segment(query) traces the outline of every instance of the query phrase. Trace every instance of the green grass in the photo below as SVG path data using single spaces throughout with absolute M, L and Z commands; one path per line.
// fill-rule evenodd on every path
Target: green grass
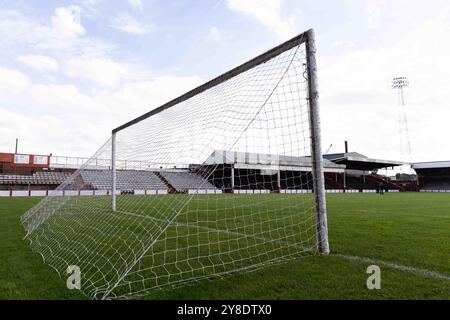
M 371 258 L 401 265 L 434 271 L 450 277 L 450 195 L 442 194 L 403 193 L 399 194 L 387 194 L 382 197 L 372 194 L 330 194 L 327 200 L 331 256 L 310 256 L 267 267 L 251 272 L 237 273 L 209 281 L 203 280 L 180 288 L 162 290 L 146 297 L 152 299 L 450 299 L 450 281 L 434 278 L 411 272 L 407 272 L 382 266 L 382 290 L 367 290 L 366 285 L 368 263 L 348 260 L 336 255 L 336 253 Z M 35 198 L 0 198 L 0 233 L 2 237 L 0 244 L 0 299 L 84 299 L 84 295 L 66 288 L 64 279 L 59 278 L 55 271 L 43 262 L 39 255 L 31 251 L 28 242 L 22 240 L 24 232 L 18 218 L 40 200 Z M 297 201 L 295 195 L 288 201 Z

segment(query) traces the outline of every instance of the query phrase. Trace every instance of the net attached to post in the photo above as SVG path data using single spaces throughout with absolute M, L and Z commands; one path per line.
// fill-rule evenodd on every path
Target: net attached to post
M 65 279 L 68 266 L 77 265 L 81 272 L 81 291 L 94 299 L 134 298 L 152 293 L 159 289 L 176 286 L 203 279 L 209 279 L 234 272 L 247 271 L 316 253 L 315 199 L 312 193 L 311 152 L 306 51 L 303 35 L 298 38 L 295 44 L 280 50 L 264 61 L 239 71 L 191 97 L 116 132 L 116 211 L 112 210 L 112 158 L 111 141 L 107 141 L 94 155 L 65 182 L 21 218 L 32 248 Z

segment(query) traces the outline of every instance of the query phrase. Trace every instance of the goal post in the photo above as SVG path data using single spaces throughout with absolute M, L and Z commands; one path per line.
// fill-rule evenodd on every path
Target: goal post
M 92 299 L 126 299 L 149 295 L 161 289 L 184 285 L 204 279 L 211 279 L 238 272 L 250 271 L 310 255 L 329 253 L 323 160 L 321 150 L 318 84 L 314 32 L 309 30 L 296 37 L 172 100 L 112 130 L 112 135 L 96 153 L 51 194 L 23 215 L 21 220 L 32 248 L 63 277 L 68 266 L 79 266 L 81 274 L 81 291 Z
M 306 47 L 306 59 L 308 79 L 309 116 L 311 135 L 311 154 L 313 170 L 312 169 L 316 203 L 317 247 L 318 254 L 329 254 L 327 218 L 325 188 L 321 142 L 319 100 L 316 55 L 315 34 L 313 29 L 309 29 L 308 31 L 252 60 L 244 64 L 173 100 L 160 107 L 141 116 L 119 127 L 112 130 L 112 195 L 112 210 L 116 211 L 116 186 L 115 153 L 116 133 L 140 122 L 190 98 L 239 74 L 259 64 L 263 63 L 269 59 L 290 48 L 304 42 Z M 231 184 L 234 185 L 234 170 L 232 167 L 231 172 Z M 279 182 L 277 179 L 277 189 Z
M 116 166 L 116 133 L 113 132 L 111 138 L 111 171 L 112 177 L 111 181 L 112 181 L 111 189 L 112 203 L 111 202 L 112 207 L 112 211 L 116 211 L 116 182 L 117 177 Z
M 319 254 L 329 254 L 328 230 L 327 221 L 327 217 L 323 163 L 323 158 L 321 148 L 320 114 L 319 109 L 319 102 L 318 83 L 316 57 L 316 50 L 314 29 L 307 30 L 306 53 L 308 76 L 309 113 L 311 136 L 311 152 L 313 171 L 313 180 L 315 193 L 316 207 L 317 245 L 317 250 Z

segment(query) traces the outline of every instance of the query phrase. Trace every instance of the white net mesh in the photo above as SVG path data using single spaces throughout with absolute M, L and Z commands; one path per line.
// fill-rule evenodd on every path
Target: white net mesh
M 301 43 L 264 62 L 174 106 L 124 129 L 116 133 L 116 211 L 111 207 L 112 181 L 111 141 L 107 141 L 94 156 L 51 194 L 23 216 L 22 220 L 33 249 L 64 278 L 68 265 L 78 265 L 81 271 L 81 291 L 93 298 L 127 298 L 150 294 L 157 289 L 242 270 L 249 270 L 314 253 L 316 246 L 315 206 L 311 171 L 310 130 L 308 107 L 305 44 Z

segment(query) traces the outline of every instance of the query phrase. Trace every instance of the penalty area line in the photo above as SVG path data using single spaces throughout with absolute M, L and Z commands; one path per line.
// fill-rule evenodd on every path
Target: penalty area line
M 355 256 L 342 254 L 332 254 L 330 255 L 343 258 L 347 260 L 361 262 L 369 263 L 375 265 L 383 266 L 389 268 L 397 270 L 411 273 L 419 275 L 425 277 L 443 280 L 450 281 L 450 276 L 434 271 L 408 266 L 402 265 L 381 260 L 364 257 Z

